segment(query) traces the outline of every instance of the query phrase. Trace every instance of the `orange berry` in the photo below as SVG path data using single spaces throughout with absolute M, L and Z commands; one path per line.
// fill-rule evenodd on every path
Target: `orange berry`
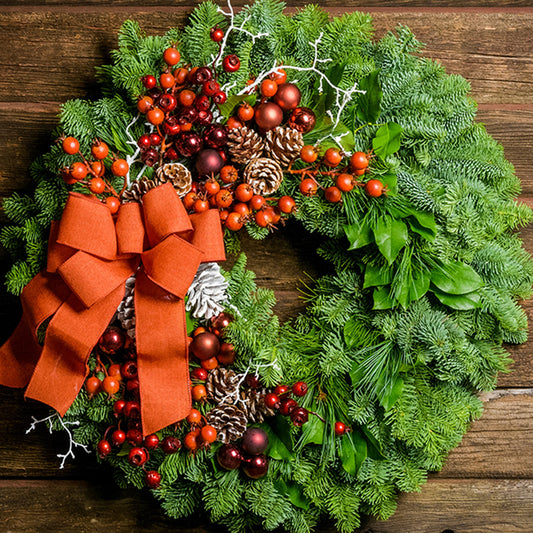
M 155 107 L 151 109 L 146 113 L 146 114 L 148 122 L 149 122 L 154 125 L 158 125 L 162 123 L 163 122 L 165 117 L 164 112 L 160 109 L 156 107 Z
M 201 430 L 201 431 L 200 435 L 203 441 L 207 443 L 212 443 L 216 440 L 217 436 L 217 432 L 215 428 L 214 427 L 210 425 L 205 425 Z
M 277 92 L 278 88 L 278 84 L 274 81 L 270 79 L 265 79 L 261 84 L 260 88 L 261 94 L 265 97 L 269 97 L 267 98 L 274 96 Z
M 218 367 L 218 361 L 217 357 L 211 357 L 211 358 L 204 360 L 200 360 L 201 367 L 207 370 L 212 370 Z
M 202 420 L 202 416 L 200 412 L 196 409 L 192 408 L 188 416 L 186 418 L 187 422 L 192 425 L 196 425 L 200 424 Z
M 100 194 L 104 192 L 105 188 L 105 183 L 103 179 L 101 178 L 92 178 L 90 181 L 89 187 L 90 191 L 94 193 L 95 194 Z
M 248 121 L 252 119 L 254 115 L 254 110 L 252 106 L 251 106 L 246 102 L 244 102 L 239 108 L 237 114 L 239 119 L 244 122 Z
M 173 87 L 175 83 L 175 80 L 173 75 L 169 73 L 162 73 L 160 77 L 160 84 L 163 89 L 167 89 Z
M 129 165 L 126 160 L 122 159 L 118 159 L 112 162 L 111 171 L 115 176 L 123 177 L 126 176 L 129 170 Z
M 235 129 L 243 127 L 243 123 L 236 117 L 230 117 L 227 122 L 226 126 L 228 130 Z
M 117 213 L 120 207 L 120 202 L 117 198 L 113 196 L 108 196 L 105 201 L 108 207 L 111 212 L 111 214 L 113 214 Z
M 200 384 L 198 385 L 193 386 L 191 391 L 193 400 L 198 401 L 204 400 L 207 396 L 207 392 L 205 386 Z
M 64 152 L 70 155 L 76 154 L 79 150 L 80 146 L 78 140 L 71 136 L 70 136 L 63 139 L 62 144 L 62 148 Z

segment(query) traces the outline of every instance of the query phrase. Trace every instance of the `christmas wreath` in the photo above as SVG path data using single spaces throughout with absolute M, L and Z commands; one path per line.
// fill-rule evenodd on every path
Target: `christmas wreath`
M 533 265 L 514 229 L 531 221 L 531 210 L 515 201 L 520 185 L 500 146 L 474 120 L 476 109 L 467 81 L 420 55 L 421 45 L 405 26 L 373 43 L 370 16 L 355 12 L 333 19 L 313 4 L 287 17 L 279 0 L 260 0 L 238 12 L 206 2 L 198 6 L 185 29 L 172 28 L 163 36 L 145 36 L 135 21 L 125 21 L 111 63 L 98 69 L 104 97 L 96 101 L 72 100 L 62 106 L 56 144 L 31 167 L 36 186 L 34 197 L 14 195 L 4 203 L 13 224 L 2 229 L 1 242 L 16 258 L 6 281 L 10 291 L 21 294 L 24 318 L 0 352 L 1 382 L 54 407 L 45 424 L 69 434 L 69 447 L 61 464 L 79 448 L 96 450 L 100 460 L 111 463 L 119 486 L 148 487 L 170 517 L 184 517 L 202 509 L 231 531 L 284 528 L 297 533 L 309 531 L 327 514 L 341 531 L 353 531 L 364 512 L 386 519 L 394 512 L 397 491 L 418 491 L 429 470 L 438 470 L 482 408 L 477 392 L 492 389 L 510 361 L 502 344 L 525 342 L 528 321 L 518 302 L 530 295 Z M 315 237 L 318 254 L 330 263 L 329 273 L 307 284 L 305 313 L 282 325 L 273 313 L 274 292 L 257 286 L 242 254 L 227 272 L 216 263 L 239 250 L 239 230 L 262 240 L 293 219 Z

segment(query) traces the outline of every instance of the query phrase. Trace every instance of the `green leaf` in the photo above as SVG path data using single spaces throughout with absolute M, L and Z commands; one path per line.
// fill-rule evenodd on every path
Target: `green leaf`
M 266 423 L 258 424 L 257 423 L 256 427 L 260 427 L 268 434 L 269 442 L 266 454 L 274 459 L 281 460 L 293 460 L 294 454 L 290 452 L 283 442 L 270 425 Z
M 449 294 L 441 291 L 434 287 L 430 289 L 442 303 L 453 309 L 460 310 L 469 310 L 479 308 L 481 304 L 480 301 L 480 296 L 478 292 L 457 295 L 455 294 Z
M 348 473 L 355 476 L 360 467 L 367 456 L 367 442 L 358 431 L 353 431 L 345 434 L 341 439 L 339 450 L 339 454 L 342 466 Z
M 379 70 L 375 70 L 360 80 L 359 83 L 358 88 L 367 92 L 360 95 L 357 101 L 357 116 L 363 123 L 375 123 L 380 116 L 381 108 L 381 101 L 383 95 L 379 79 Z
M 365 219 L 359 223 L 354 223 L 350 225 L 345 225 L 343 228 L 350 244 L 347 250 L 354 250 L 362 247 L 374 241 L 374 237 L 372 231 L 370 227 Z
M 229 118 L 233 113 L 235 108 L 242 103 L 245 102 L 252 106 L 255 104 L 256 98 L 256 93 L 251 95 L 233 95 L 229 96 L 225 103 L 218 106 L 219 111 L 224 117 Z
M 444 263 L 440 262 L 432 269 L 431 277 L 431 281 L 441 292 L 456 295 L 471 293 L 482 287 L 484 284 L 482 279 L 472 267 L 462 262 L 453 260 Z
M 385 287 L 380 287 L 375 289 L 373 293 L 373 303 L 374 301 L 373 310 L 384 310 L 393 308 L 395 301 L 390 297 L 389 292 L 389 286 Z
M 277 415 L 277 416 L 270 418 L 269 421 L 272 427 L 276 434 L 280 439 L 289 451 L 292 451 L 293 445 L 292 430 L 293 426 L 288 417 Z
M 393 277 L 393 273 L 391 269 L 385 266 L 380 266 L 371 264 L 367 264 L 365 270 L 364 281 L 363 288 L 367 288 L 377 286 L 389 285 L 392 281 Z
M 429 290 L 430 282 L 430 273 L 427 271 L 418 271 L 413 274 L 410 286 L 410 291 L 409 293 L 410 301 L 415 301 L 422 297 Z
M 335 64 L 330 67 L 326 73 L 328 79 L 334 86 L 338 86 L 340 84 L 345 69 L 345 65 Z M 326 91 L 325 108 L 330 110 L 335 104 L 336 100 L 336 96 L 335 91 L 328 83 Z
M 376 176 L 383 184 L 383 185 L 387 187 L 389 196 L 397 194 L 398 190 L 397 183 L 397 175 L 392 173 L 387 173 L 387 174 Z
M 378 398 L 385 411 L 389 411 L 393 406 L 402 394 L 404 385 L 404 381 L 402 377 L 398 376 L 392 383 L 390 387 L 386 387 L 383 391 L 383 394 Z
M 291 503 L 297 507 L 308 510 L 311 503 L 303 493 L 303 487 L 295 482 L 286 482 L 280 478 L 273 483 L 276 489 L 281 493 L 287 496 Z
M 372 142 L 374 151 L 377 155 L 383 158 L 396 152 L 400 148 L 401 136 L 403 130 L 401 126 L 393 122 L 385 124 L 379 128 Z
M 389 265 L 393 263 L 401 249 L 404 247 L 408 239 L 408 233 L 406 224 L 402 221 L 394 218 L 389 215 L 385 215 L 377 220 L 376 226 L 373 229 L 375 240 L 378 247 L 383 256 L 387 259 Z
M 309 421 L 302 426 L 302 434 L 298 443 L 298 447 L 302 448 L 309 443 L 321 445 L 324 439 L 325 424 L 315 415 L 311 415 L 308 420 Z M 318 407 L 316 402 L 314 402 L 309 410 L 311 411 L 318 412 Z

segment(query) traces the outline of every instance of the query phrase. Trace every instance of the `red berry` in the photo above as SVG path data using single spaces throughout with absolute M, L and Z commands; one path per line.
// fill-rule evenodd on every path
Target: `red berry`
M 85 388 L 89 395 L 91 397 L 98 393 L 100 390 L 102 384 L 101 380 L 94 376 L 92 376 L 86 379 Z
M 285 70 L 281 68 L 270 74 L 270 79 L 277 83 L 279 85 L 286 83 L 287 78 L 287 74 Z
M 220 171 L 220 178 L 223 183 L 227 184 L 234 183 L 238 178 L 238 171 L 234 166 L 230 165 L 224 165 Z
M 158 489 L 160 486 L 161 481 L 162 477 L 160 473 L 154 470 L 150 470 L 145 472 L 145 480 L 147 487 L 151 488 L 152 489 Z
M 91 162 L 91 167 L 92 171 L 96 174 L 97 177 L 101 177 L 104 175 L 105 171 L 105 167 L 101 161 L 98 160 L 96 161 Z
M 95 194 L 100 194 L 104 192 L 105 188 L 105 183 L 103 179 L 99 178 L 93 178 L 90 180 L 89 187 L 90 191 L 94 193 Z
M 171 94 L 164 94 L 159 98 L 158 103 L 159 107 L 166 113 L 168 113 L 172 111 L 176 108 L 177 104 L 177 99 Z
M 70 170 L 70 176 L 77 181 L 82 180 L 87 176 L 88 170 L 87 166 L 83 163 L 79 162 L 76 162 L 71 165 Z
M 300 427 L 308 421 L 309 411 L 303 407 L 299 407 L 292 410 L 290 414 L 291 421 L 295 426 Z
M 222 208 L 226 208 L 230 206 L 233 202 L 233 196 L 232 192 L 226 189 L 223 189 L 216 194 L 216 203 L 217 207 Z
M 338 189 L 343 192 L 347 192 L 351 191 L 354 187 L 354 179 L 353 175 L 346 173 L 340 173 L 336 179 L 335 184 Z
M 223 91 L 218 91 L 212 98 L 214 103 L 217 105 L 221 105 L 225 103 L 227 100 L 227 93 Z
M 302 397 L 306 395 L 308 391 L 308 384 L 302 381 L 297 381 L 292 387 L 292 391 L 294 395 L 298 397 Z
M 62 142 L 62 147 L 63 151 L 67 154 L 72 155 L 76 154 L 79 150 L 80 146 L 78 140 L 71 136 L 64 138 Z
M 210 32 L 210 37 L 212 41 L 216 42 L 220 42 L 223 40 L 224 36 L 224 31 L 221 29 L 217 27 L 213 27 Z
M 213 357 L 206 359 L 200 361 L 201 367 L 207 370 L 212 370 L 218 367 L 219 362 L 216 356 L 213 356 Z
M 229 230 L 234 231 L 239 231 L 243 226 L 243 222 L 244 224 L 242 217 L 239 213 L 233 212 L 228 214 L 228 216 L 225 221 L 225 225 Z
M 247 203 L 242 202 L 240 202 L 233 205 L 233 211 L 239 213 L 242 217 L 246 217 L 250 214 L 250 210 Z
M 146 89 L 151 89 L 157 86 L 157 81 L 155 77 L 151 75 L 146 75 L 141 78 L 141 81 L 143 85 Z
M 112 163 L 111 167 L 111 171 L 115 176 L 124 177 L 128 173 L 129 169 L 129 165 L 126 160 L 122 159 L 117 159 Z
M 142 433 L 139 429 L 133 428 L 132 428 L 127 431 L 126 435 L 126 439 L 131 446 L 140 446 L 143 441 L 143 438 Z
M 158 447 L 159 443 L 159 437 L 154 432 L 153 434 L 147 435 L 144 439 L 144 446 L 148 449 L 154 449 Z
M 226 126 L 228 130 L 237 129 L 243 127 L 243 123 L 236 117 L 231 116 L 228 120 L 226 124 Z
M 373 180 L 368 181 L 366 185 L 365 186 L 365 190 L 368 195 L 372 197 L 379 197 L 382 195 L 383 189 L 383 185 L 381 181 L 376 179 L 371 179 Z
M 237 112 L 238 117 L 241 121 L 245 122 L 250 120 L 253 118 L 254 114 L 254 110 L 252 106 L 250 106 L 247 102 L 243 102 L 245 103 L 241 104 Z
M 217 436 L 217 431 L 213 426 L 207 425 L 201 429 L 201 431 L 200 435 L 203 441 L 207 443 L 212 443 L 216 440 Z
M 128 460 L 131 465 L 136 466 L 141 466 L 146 463 L 148 459 L 148 455 L 145 449 L 138 447 L 133 447 L 130 451 L 128 456 Z
M 106 198 L 105 202 L 109 209 L 112 214 L 113 214 L 117 213 L 120 207 L 120 200 L 113 196 L 111 196 Z
M 338 166 L 342 160 L 342 155 L 339 149 L 332 147 L 327 149 L 324 155 L 324 162 L 327 166 L 334 167 Z
M 274 389 L 274 393 L 280 396 L 287 394 L 290 390 L 290 388 L 286 385 L 279 385 Z
M 206 193 L 210 196 L 216 195 L 220 190 L 220 184 L 214 179 L 211 179 L 207 180 L 204 186 L 205 186 Z
M 135 401 L 127 401 L 124 408 L 124 414 L 127 418 L 138 417 L 140 416 L 140 412 L 141 410 L 139 402 Z
M 178 452 L 181 447 L 181 441 L 177 437 L 171 436 L 166 436 L 161 442 L 161 447 L 164 453 L 168 455 L 173 454 Z
M 133 393 L 137 392 L 139 388 L 139 379 L 137 378 L 133 378 L 135 379 L 131 379 L 126 382 L 126 390 Z
M 326 200 L 331 203 L 338 203 L 342 198 L 342 194 L 340 190 L 335 186 L 331 186 L 331 187 L 326 188 L 324 192 Z
M 165 50 L 163 54 L 163 59 L 167 65 L 172 66 L 176 65 L 180 60 L 181 56 L 180 57 L 180 52 L 175 48 L 174 47 L 170 47 Z
M 203 95 L 210 97 L 212 97 L 217 93 L 220 91 L 220 86 L 218 82 L 217 82 L 213 79 L 206 81 L 202 86 L 202 91 Z M 207 110 L 209 107 L 208 105 Z
M 273 220 L 272 216 L 269 211 L 266 210 L 266 209 L 262 209 L 256 212 L 254 217 L 256 224 L 260 227 L 266 228 L 272 225 L 273 224 Z
M 112 449 L 111 444 L 105 439 L 98 442 L 97 449 L 98 454 L 101 459 L 105 458 L 105 457 L 111 453 Z
M 293 198 L 289 196 L 282 196 L 278 201 L 278 207 L 280 211 L 286 214 L 290 214 L 291 213 L 295 210 L 296 206 L 296 204 Z
M 124 379 L 133 379 L 137 377 L 138 373 L 137 365 L 135 361 L 131 360 L 129 360 L 122 364 L 120 371 Z
M 236 72 L 240 67 L 240 59 L 234 54 L 232 54 L 225 57 L 224 57 L 222 65 L 225 72 Z
M 152 133 L 149 135 L 150 143 L 153 146 L 157 146 L 161 144 L 162 140 L 161 136 L 156 133 Z
M 113 408 L 114 412 L 117 417 L 123 414 L 124 408 L 126 404 L 126 400 L 117 400 L 114 404 Z
M 113 377 L 120 381 L 122 380 L 121 370 L 120 369 L 120 365 L 118 364 L 113 364 L 111 365 L 110 365 L 107 371 L 108 376 Z
M 290 398 L 283 398 L 282 400 L 281 398 L 280 406 L 279 410 L 281 414 L 285 416 L 290 415 L 292 411 L 299 408 L 298 404 L 294 399 Z
M 110 396 L 114 395 L 119 391 L 120 387 L 120 382 L 117 378 L 110 376 L 108 376 L 103 380 L 102 387 L 105 392 Z
M 369 161 L 367 155 L 363 152 L 355 152 L 350 159 L 350 167 L 354 170 L 362 170 L 366 169 L 369 165 Z
M 265 400 L 264 401 L 266 406 L 272 409 L 277 409 L 280 407 L 281 401 L 278 395 L 274 393 L 270 393 L 265 396 Z
M 97 139 L 93 144 L 91 148 L 91 153 L 94 158 L 99 160 L 103 160 L 107 157 L 109 153 L 109 149 L 108 145 L 104 142 Z
M 205 369 L 199 367 L 194 369 L 191 373 L 191 378 L 197 380 L 201 381 L 205 381 L 207 379 L 208 373 Z
M 299 186 L 299 189 L 302 194 L 306 196 L 313 196 L 316 194 L 318 186 L 317 185 L 316 181 L 312 178 L 304 178 L 306 179 L 302 180 Z
M 245 183 L 240 183 L 237 187 L 235 191 L 235 198 L 241 202 L 247 202 L 251 200 L 254 195 L 253 189 L 249 184 Z
M 220 346 L 220 350 L 217 356 L 218 361 L 223 365 L 230 365 L 234 363 L 236 355 L 234 345 L 226 342 L 222 342 Z
M 339 436 L 341 436 L 345 434 L 348 430 L 348 427 L 342 422 L 339 421 L 335 422 L 334 430 L 336 435 Z
M 113 446 L 118 447 L 122 446 L 126 440 L 126 434 L 123 430 L 117 429 L 112 434 L 111 440 L 113 445 Z
M 265 205 L 266 201 L 264 197 L 260 195 L 254 195 L 250 201 L 249 203 L 250 207 L 254 210 L 259 210 Z

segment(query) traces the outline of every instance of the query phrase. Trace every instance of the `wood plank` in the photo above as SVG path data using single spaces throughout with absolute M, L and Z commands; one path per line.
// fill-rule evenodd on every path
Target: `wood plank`
M 369 520 L 359 533 L 522 533 L 530 533 L 533 514 L 533 500 L 530 495 L 533 488 L 533 480 L 455 480 L 432 479 L 419 493 L 401 494 L 397 512 L 387 521 Z
M 0 525 L 3 531 L 37 533 L 48 530 L 57 532 L 59 524 L 63 533 L 99 533 L 104 529 L 117 532 L 138 531 L 153 533 L 172 531 L 186 533 L 223 533 L 226 529 L 207 524 L 204 517 L 194 517 L 185 521 L 172 521 L 162 516 L 155 502 L 146 493 L 118 490 L 108 485 L 104 475 L 99 480 L 83 481 L 58 481 L 0 480 Z M 463 479 L 459 480 L 431 479 L 419 493 L 401 494 L 396 512 L 387 522 L 367 519 L 358 533 L 434 533 L 438 532 L 477 533 L 529 533 L 533 510 L 531 496 L 533 480 L 487 480 Z M 323 523 L 316 529 L 317 533 L 334 533 L 338 530 L 331 524 Z
M 116 32 L 125 18 L 134 17 L 148 33 L 162 33 L 170 26 L 184 23 L 188 10 L 177 8 L 169 12 L 153 8 L 113 10 L 84 7 L 75 11 L 70 10 L 10 11 L 0 11 L 0 31 L 6 41 L 10 43 L 10 54 L 4 54 L 0 60 L 3 75 L 0 81 L 0 93 L 8 95 L 11 101 L 27 101 L 28 85 L 21 82 L 21 78 L 31 79 L 31 90 L 42 101 L 62 101 L 74 97 L 85 97 L 96 92 L 92 74 L 94 67 L 103 63 L 108 57 L 108 51 L 116 46 Z M 533 23 L 533 12 L 467 12 L 373 11 L 377 37 L 401 23 L 410 26 L 421 41 L 427 43 L 426 55 L 442 61 L 450 72 L 464 75 L 471 81 L 475 97 L 482 103 L 529 103 L 532 90 L 533 58 L 531 52 L 533 47 L 529 30 Z M 331 7 L 330 12 L 335 15 L 343 14 L 347 8 Z M 80 15 L 85 21 L 80 25 Z

